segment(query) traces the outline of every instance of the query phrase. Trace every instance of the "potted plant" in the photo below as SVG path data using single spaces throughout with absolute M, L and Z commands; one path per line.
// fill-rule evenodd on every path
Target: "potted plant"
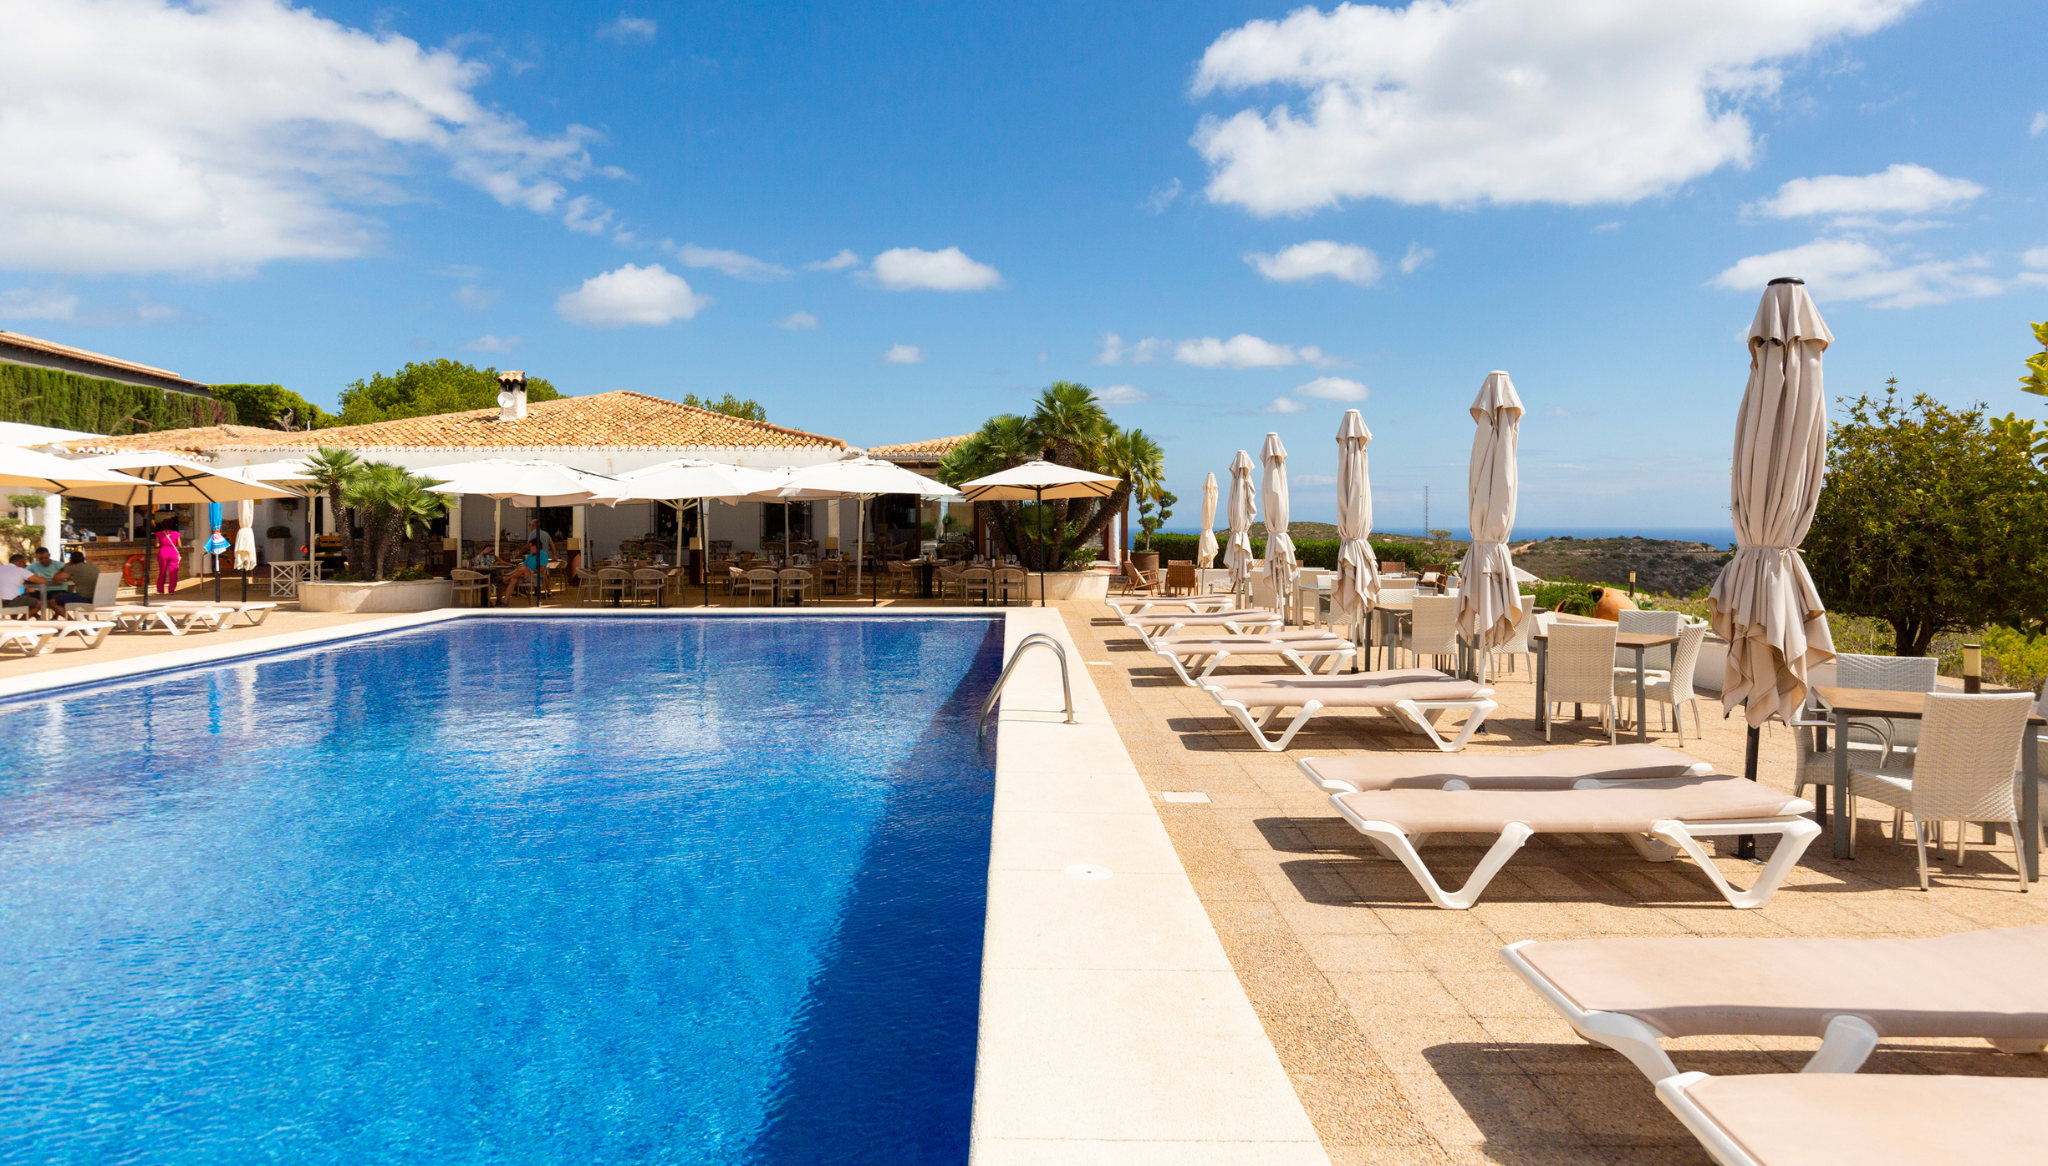
M 1155 487 L 1139 496 L 1139 526 L 1143 534 L 1144 547 L 1131 553 L 1132 561 L 1139 570 L 1149 575 L 1158 570 L 1160 554 L 1151 549 L 1152 537 L 1172 515 L 1172 505 L 1178 501 L 1177 497 L 1162 487 Z

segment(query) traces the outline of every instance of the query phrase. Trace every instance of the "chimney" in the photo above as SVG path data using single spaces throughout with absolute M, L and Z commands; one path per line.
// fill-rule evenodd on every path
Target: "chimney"
M 509 370 L 497 375 L 502 389 L 496 400 L 500 408 L 499 423 L 524 419 L 527 414 L 527 399 L 526 376 L 523 371 Z

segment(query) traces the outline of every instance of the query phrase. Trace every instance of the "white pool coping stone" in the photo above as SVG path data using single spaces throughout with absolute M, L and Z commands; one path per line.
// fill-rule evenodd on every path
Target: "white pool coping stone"
M 975 1166 L 1057 1163 L 1063 1166 L 1327 1166 L 1329 1161 L 1281 1063 L 1231 966 L 1059 611 L 1043 608 L 975 609 L 895 607 L 878 609 L 822 608 L 802 614 L 835 618 L 1002 617 L 1006 660 L 1025 636 L 1044 631 L 1066 649 L 1077 723 L 1064 724 L 1058 660 L 1044 649 L 1028 652 L 1009 682 L 995 717 L 999 723 L 970 1161 Z M 79 687 L 467 618 L 746 617 L 746 608 L 444 609 L 160 653 L 0 680 L 0 699 Z

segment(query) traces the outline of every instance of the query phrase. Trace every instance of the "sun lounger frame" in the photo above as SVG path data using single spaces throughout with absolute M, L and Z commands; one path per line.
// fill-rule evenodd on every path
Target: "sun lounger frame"
M 1104 603 L 1116 613 L 1120 620 L 1149 613 L 1156 607 L 1180 608 L 1193 613 L 1200 613 L 1206 610 L 1230 610 L 1236 597 L 1227 594 L 1184 596 L 1106 597 Z
M 1331 710 L 1336 713 L 1375 712 L 1392 719 L 1410 731 L 1425 735 L 1442 753 L 1462 750 L 1492 712 L 1499 708 L 1491 688 L 1481 688 L 1471 698 L 1404 700 L 1380 708 L 1358 709 L 1340 706 Z M 1274 687 L 1272 693 L 1293 696 L 1270 705 L 1251 706 L 1223 696 L 1221 686 L 1203 684 L 1202 689 L 1251 735 L 1264 752 L 1281 752 L 1325 705 L 1304 690 Z M 1466 720 L 1454 738 L 1446 740 L 1433 723 L 1447 712 L 1466 711 Z M 1267 737 L 1265 727 L 1281 709 L 1298 704 L 1301 710 L 1277 737 Z M 1255 716 L 1253 708 L 1264 710 Z
M 1296 645 L 1322 641 L 1304 641 L 1254 644 L 1235 651 L 1221 643 L 1205 644 L 1186 652 L 1188 664 L 1184 665 L 1180 653 L 1174 653 L 1171 642 L 1149 641 L 1153 652 L 1165 659 L 1184 683 L 1191 687 L 1199 687 L 1226 661 L 1234 656 L 1249 657 L 1279 657 L 1291 664 L 1303 675 L 1333 674 L 1337 661 L 1355 652 L 1355 646 L 1331 638 L 1329 647 L 1302 648 Z M 1190 675 L 1187 667 L 1205 659 L 1207 663 L 1198 674 Z
M 206 605 L 198 607 L 169 607 L 162 604 L 124 604 L 82 609 L 83 614 L 92 617 L 102 617 L 118 623 L 123 630 L 143 632 L 154 626 L 160 627 L 174 635 L 184 635 L 196 623 L 205 623 L 210 631 L 223 630 L 235 612 L 224 606 Z
M 1155 647 L 1155 637 L 1170 637 L 1190 626 L 1202 628 L 1221 628 L 1233 635 L 1252 634 L 1252 629 L 1281 629 L 1285 627 L 1284 619 L 1277 613 L 1266 611 L 1244 613 L 1236 618 L 1215 622 L 1203 622 L 1192 625 L 1184 619 L 1164 627 L 1147 628 L 1136 616 L 1125 616 L 1123 623 L 1137 632 L 1149 647 Z M 1188 620 L 1209 616 L 1213 613 L 1187 612 Z M 1172 618 L 1168 615 L 1152 617 L 1156 619 Z
M 1621 835 L 1642 857 L 1655 862 L 1673 861 L 1681 852 L 1693 860 L 1723 897 L 1737 910 L 1766 906 L 1821 827 L 1803 815 L 1812 809 L 1811 804 L 1796 800 L 1789 804 L 1795 812 L 1782 816 L 1690 821 L 1663 819 L 1652 822 L 1647 836 L 1625 833 Z M 1443 909 L 1462 910 L 1470 908 L 1512 856 L 1538 831 L 1524 821 L 1503 822 L 1500 834 L 1460 890 L 1446 891 L 1423 862 L 1414 844 L 1427 835 L 1412 835 L 1396 824 L 1360 816 L 1336 794 L 1330 802 L 1354 828 L 1404 865 L 1433 904 Z M 1749 891 L 1740 891 L 1729 884 L 1698 843 L 1699 836 L 1778 834 L 1781 842 Z M 1630 784 L 1590 782 L 1573 788 L 1598 789 Z M 1461 791 L 1460 797 L 1484 798 L 1489 790 Z M 1462 785 L 1456 782 L 1446 784 L 1447 791 Z
M 1310 757 L 1297 760 L 1297 768 L 1317 789 L 1326 794 L 1346 794 L 1360 792 L 1357 786 L 1341 778 L 1325 777 L 1314 769 L 1315 762 L 1327 759 Z M 1713 773 L 1716 767 L 1710 762 L 1700 761 L 1694 763 L 1682 773 L 1665 776 L 1705 776 Z M 1459 780 L 1456 773 L 1445 773 L 1445 788 L 1469 788 L 1462 781 L 1455 787 L 1450 784 Z M 1651 778 L 1610 778 L 1597 778 L 1610 783 L 1631 780 L 1655 780 Z M 1509 789 L 1518 787 L 1506 785 L 1492 785 L 1483 788 Z
M 276 602 L 264 601 L 237 602 L 233 601 L 212 602 L 202 601 L 171 601 L 159 606 L 181 609 L 228 609 L 233 615 L 239 615 L 252 626 L 261 626 L 271 612 L 279 606 Z
M 28 624 L 31 628 L 40 627 L 53 633 L 41 646 L 37 654 L 49 654 L 66 638 L 77 638 L 84 648 L 98 648 L 117 625 L 110 621 L 90 620 L 68 621 L 39 621 Z
M 43 654 L 54 641 L 54 629 L 32 625 L 7 626 L 0 622 L 0 648 L 14 647 L 25 656 L 31 657 Z

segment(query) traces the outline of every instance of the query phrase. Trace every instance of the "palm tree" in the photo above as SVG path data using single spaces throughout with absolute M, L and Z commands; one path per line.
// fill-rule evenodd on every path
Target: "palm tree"
M 306 461 L 306 471 L 319 492 L 328 495 L 332 519 L 339 524 L 343 518 L 343 493 L 347 486 L 362 470 L 365 463 L 352 451 L 331 447 L 320 447 Z M 313 502 L 309 497 L 309 536 L 307 552 L 310 557 L 314 550 L 311 534 L 312 516 L 310 512 Z M 361 563 L 351 563 L 359 569 Z

